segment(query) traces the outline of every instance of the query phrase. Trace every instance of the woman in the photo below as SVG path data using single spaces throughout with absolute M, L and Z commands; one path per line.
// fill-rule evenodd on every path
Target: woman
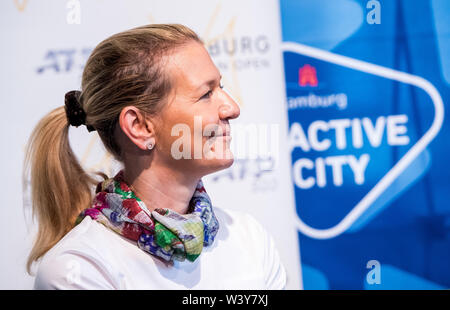
M 89 57 L 82 76 L 82 91 L 71 91 L 66 94 L 65 106 L 57 108 L 42 119 L 33 132 L 28 145 L 25 169 L 31 166 L 31 176 L 33 211 L 39 221 L 39 230 L 27 265 L 29 273 L 33 262 L 40 261 L 34 286 L 38 289 L 281 289 L 285 287 L 286 275 L 272 238 L 256 220 L 246 213 L 214 208 L 201 180 L 203 176 L 231 166 L 233 160 L 229 147 L 229 120 L 239 117 L 240 109 L 221 87 L 220 74 L 198 36 L 187 27 L 175 24 L 155 24 L 140 27 L 116 34 L 100 43 Z M 107 151 L 123 164 L 123 169 L 112 178 L 102 175 L 105 180 L 99 183 L 80 166 L 69 145 L 68 136 L 69 125 L 79 126 L 84 124 L 89 131 L 97 131 Z

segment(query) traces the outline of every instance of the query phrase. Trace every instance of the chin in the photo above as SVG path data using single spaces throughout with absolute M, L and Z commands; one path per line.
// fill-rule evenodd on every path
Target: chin
M 201 164 L 208 174 L 212 173 L 229 168 L 233 164 L 234 160 L 234 156 L 230 149 L 228 143 L 230 138 L 227 138 L 224 144 L 220 144 L 219 140 L 213 140 L 215 143 L 212 144 L 207 154 L 203 153 L 204 157 Z
M 233 156 L 232 158 L 226 159 L 221 160 L 222 167 L 224 167 L 221 169 L 225 169 L 228 168 L 233 164 L 234 160 Z
M 221 168 L 219 169 L 225 169 L 229 167 L 233 164 L 234 160 L 234 157 L 230 157 L 232 158 L 218 159 L 217 159 L 210 160 L 215 163 L 212 163 L 212 166 L 216 166 Z
M 217 158 L 205 160 L 204 165 L 203 163 L 204 170 L 207 172 L 204 174 L 209 174 L 217 172 L 228 168 L 233 165 L 234 160 L 233 156 L 232 158 L 220 159 L 215 159 Z

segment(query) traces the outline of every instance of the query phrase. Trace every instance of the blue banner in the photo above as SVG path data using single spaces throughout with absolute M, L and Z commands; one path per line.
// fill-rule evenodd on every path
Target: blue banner
M 438 289 L 450 287 L 450 171 L 447 167 L 447 159 L 450 152 L 450 130 L 447 103 L 450 97 L 450 2 L 445 0 L 420 1 L 328 0 L 303 1 L 280 0 L 289 136 L 292 158 L 292 176 L 296 199 L 297 221 L 304 289 Z

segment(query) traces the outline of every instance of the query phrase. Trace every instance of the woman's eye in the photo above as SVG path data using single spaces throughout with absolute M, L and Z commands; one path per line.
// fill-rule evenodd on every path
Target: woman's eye
M 204 99 L 208 99 L 212 94 L 212 91 L 210 90 L 200 98 L 200 100 Z
M 210 90 L 202 96 L 199 100 L 205 99 L 209 99 L 212 96 L 213 90 Z M 225 87 L 221 84 L 219 84 L 219 87 L 222 89 Z

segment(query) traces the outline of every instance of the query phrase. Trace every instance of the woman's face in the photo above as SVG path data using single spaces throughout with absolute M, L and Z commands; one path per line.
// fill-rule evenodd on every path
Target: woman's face
M 233 156 L 229 148 L 231 138 L 229 120 L 239 117 L 240 109 L 236 102 L 222 89 L 220 72 L 214 64 L 204 46 L 199 43 L 192 41 L 179 48 L 166 59 L 166 71 L 172 82 L 173 89 L 168 98 L 168 102 L 160 115 L 160 121 L 155 129 L 156 141 L 156 151 L 159 157 L 167 163 L 185 171 L 201 175 L 205 175 L 229 167 L 233 162 Z

